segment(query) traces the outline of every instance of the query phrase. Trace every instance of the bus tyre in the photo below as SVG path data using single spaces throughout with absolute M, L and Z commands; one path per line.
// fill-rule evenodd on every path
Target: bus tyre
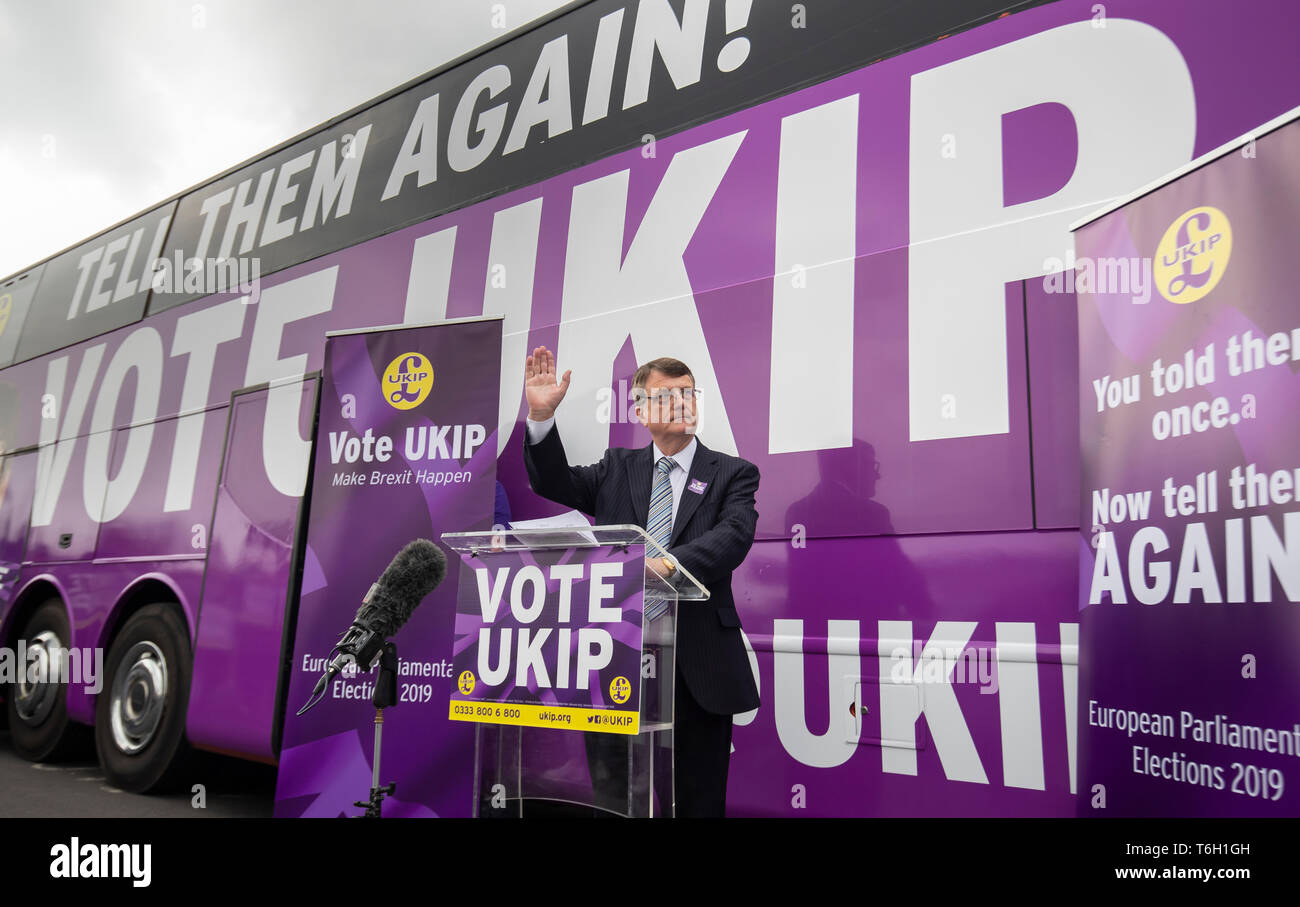
M 60 599 L 56 597 L 46 601 L 35 610 L 18 635 L 26 655 L 26 664 L 18 670 L 16 679 L 6 685 L 5 708 L 9 730 L 15 751 L 23 758 L 35 762 L 52 761 L 70 756 L 85 745 L 90 729 L 69 720 L 66 705 L 67 684 L 46 682 L 42 678 L 51 677 L 71 642 L 69 621 Z
M 175 781 L 190 751 L 184 735 L 190 686 L 191 651 L 185 623 L 172 605 L 160 603 L 147 605 L 131 616 L 113 643 L 105 662 L 105 681 L 97 700 L 94 732 L 99 761 L 109 784 L 126 791 L 140 793 L 165 789 Z

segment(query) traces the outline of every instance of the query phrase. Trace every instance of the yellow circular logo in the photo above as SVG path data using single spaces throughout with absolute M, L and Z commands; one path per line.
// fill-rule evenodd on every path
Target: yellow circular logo
M 629 681 L 626 677 L 620 675 L 614 678 L 610 683 L 609 689 L 610 695 L 614 702 L 618 704 L 626 703 L 630 697 L 631 693 L 631 685 Z
M 382 391 L 389 405 L 400 410 L 409 410 L 421 404 L 428 396 L 433 386 L 434 376 L 431 364 L 425 356 L 416 352 L 400 354 L 388 366 L 382 378 Z
M 1198 301 L 1212 291 L 1222 278 L 1232 252 L 1232 232 L 1226 213 L 1214 207 L 1204 206 L 1189 210 L 1175 219 L 1163 236 L 1157 248 L 1153 270 L 1157 288 L 1165 299 L 1177 305 Z
M 472 693 L 476 684 L 476 678 L 472 671 L 466 670 L 459 675 L 458 682 L 458 688 L 461 693 L 467 695 Z

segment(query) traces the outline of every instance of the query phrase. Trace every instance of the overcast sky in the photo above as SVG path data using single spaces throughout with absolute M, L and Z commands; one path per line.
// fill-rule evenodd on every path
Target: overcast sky
M 565 4 L 565 0 L 65 0 L 0 0 L 0 277 L 5 277 L 258 153 Z

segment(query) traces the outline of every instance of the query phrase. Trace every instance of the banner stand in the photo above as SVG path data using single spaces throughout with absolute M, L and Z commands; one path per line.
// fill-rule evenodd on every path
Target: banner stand
M 477 530 L 491 526 L 495 498 L 502 318 L 495 316 L 327 334 L 301 590 L 286 699 L 295 705 L 308 699 L 330 661 L 339 636 L 395 554 L 416 539 L 436 540 L 443 532 Z M 391 641 L 400 643 L 402 658 L 366 671 L 345 670 L 330 681 L 319 704 L 305 715 L 286 715 L 274 814 L 279 817 L 356 816 L 358 808 L 370 814 L 378 797 L 385 817 L 469 817 L 463 791 L 472 778 L 474 742 L 470 727 L 446 720 L 444 702 L 455 684 L 452 668 L 456 591 L 455 576 L 448 576 L 421 601 Z M 381 744 L 384 778 L 378 773 Z M 369 788 L 371 801 L 357 800 Z
M 1296 108 L 1076 225 L 1080 376 L 1081 499 L 1078 812 L 1084 816 L 1300 816 L 1300 666 L 1294 652 L 1300 629 L 1300 345 L 1300 316 L 1293 265 L 1300 234 L 1300 110 Z

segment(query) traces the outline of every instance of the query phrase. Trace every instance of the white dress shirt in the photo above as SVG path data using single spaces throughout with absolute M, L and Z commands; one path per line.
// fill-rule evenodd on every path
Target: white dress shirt
M 688 445 L 670 458 L 677 464 L 669 474 L 673 498 L 672 510 L 674 525 L 682 496 L 698 445 L 696 437 L 692 437 Z M 554 424 L 554 416 L 540 423 L 527 418 L 526 427 L 529 445 L 538 443 L 547 436 Z M 657 463 L 665 454 L 658 448 L 657 443 L 653 445 L 653 458 L 650 485 L 648 495 L 652 496 L 654 483 L 657 476 Z

